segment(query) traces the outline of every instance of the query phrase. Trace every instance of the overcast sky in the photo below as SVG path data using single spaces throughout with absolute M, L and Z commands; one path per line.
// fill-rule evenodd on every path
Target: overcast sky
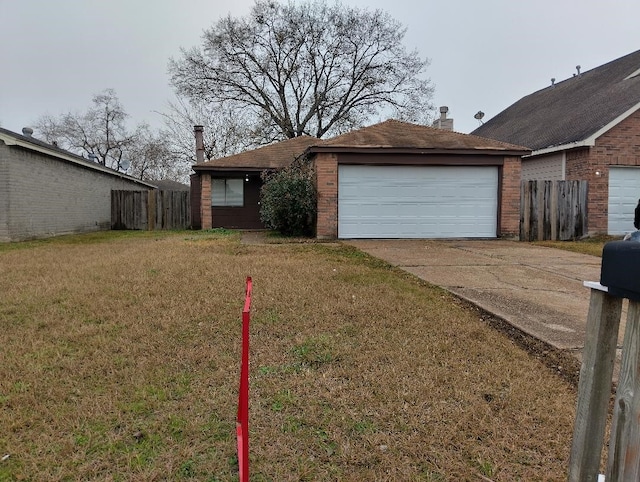
M 133 124 L 145 121 L 156 127 L 162 123 L 156 111 L 166 110 L 166 102 L 173 96 L 167 73 L 168 58 L 179 56 L 179 48 L 199 45 L 202 32 L 223 15 L 243 16 L 249 12 L 254 0 L 0 0 L 0 126 L 18 132 L 42 115 L 85 110 L 90 104 L 92 95 L 106 88 L 115 89 Z M 427 73 L 435 86 L 435 106 L 447 105 L 456 131 L 468 133 L 479 126 L 473 115 L 482 109 L 486 121 L 520 98 L 549 85 L 553 76 L 558 82 L 572 76 L 579 64 L 583 72 L 640 49 L 640 1 L 633 0 L 343 0 L 343 4 L 384 9 L 408 28 L 404 44 L 432 61 Z

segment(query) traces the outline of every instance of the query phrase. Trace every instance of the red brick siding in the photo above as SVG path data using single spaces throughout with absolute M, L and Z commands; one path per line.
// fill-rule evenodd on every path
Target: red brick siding
M 588 233 L 606 233 L 608 226 L 608 198 L 609 166 L 640 166 L 640 112 L 636 112 L 597 139 L 594 147 L 578 149 L 567 152 L 566 165 L 566 180 L 587 180 L 589 184 L 588 205 Z
M 315 157 L 316 177 L 316 183 L 318 195 L 317 205 L 318 207 L 316 233 L 318 239 L 335 239 L 338 235 L 338 172 L 337 155 L 328 153 L 320 153 Z
M 502 169 L 501 199 L 500 212 L 500 231 L 499 235 L 503 237 L 517 237 L 519 234 L 520 210 L 520 190 L 521 168 L 521 158 L 517 157 L 505 157 Z
M 202 229 L 212 229 L 211 195 L 211 175 L 207 173 L 201 173 L 201 201 L 200 205 L 201 211 L 201 221 Z

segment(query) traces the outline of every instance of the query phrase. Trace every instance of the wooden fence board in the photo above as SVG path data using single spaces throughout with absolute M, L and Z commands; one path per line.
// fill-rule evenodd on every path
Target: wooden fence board
M 573 440 L 569 463 L 568 482 L 596 482 L 598 474 L 607 418 L 607 412 L 610 395 L 622 305 L 622 298 L 614 297 L 603 291 L 592 289 L 586 328 L 586 340 L 580 374 Z
M 185 229 L 190 227 L 191 221 L 190 197 L 188 191 L 160 191 L 156 190 L 146 191 L 130 191 L 112 190 L 111 195 L 111 229 L 151 230 L 160 229 Z
M 640 382 L 640 301 L 629 301 L 629 303 L 622 355 L 622 359 L 616 394 L 609 447 L 606 480 L 614 481 L 631 480 L 639 480 L 640 444 L 640 428 L 638 423 L 640 406 L 640 396 L 638 389 Z
M 521 181 L 520 222 L 520 239 L 524 241 L 545 240 L 569 240 L 579 238 L 587 234 L 587 193 L 588 185 L 587 181 Z

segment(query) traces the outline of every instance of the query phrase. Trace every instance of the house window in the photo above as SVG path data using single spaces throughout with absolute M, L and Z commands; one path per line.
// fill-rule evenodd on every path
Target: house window
M 244 185 L 242 179 L 212 179 L 212 189 L 211 200 L 212 206 L 216 206 L 220 207 L 225 206 L 237 206 L 242 207 L 244 199 Z

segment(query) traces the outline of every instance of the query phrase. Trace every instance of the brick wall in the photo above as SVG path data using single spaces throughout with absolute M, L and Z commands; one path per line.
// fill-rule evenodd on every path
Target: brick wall
M 7 146 L 0 141 L 0 169 L 2 174 L 0 188 L 0 202 L 5 204 L 0 222 L 0 241 L 15 241 L 63 234 L 111 229 L 111 190 L 147 190 L 145 186 L 123 178 L 86 168 L 45 154 L 32 151 L 16 146 Z
M 318 239 L 335 239 L 338 235 L 338 173 L 337 154 L 321 153 L 315 157 L 316 177 L 316 183 L 318 194 L 318 202 L 317 230 L 316 234 Z
M 579 180 L 583 179 L 589 181 L 588 206 L 588 230 L 590 234 L 601 233 L 606 233 L 608 228 L 608 202 L 609 166 L 640 166 L 640 112 L 636 112 L 597 139 L 594 147 L 577 149 L 567 152 L 567 180 Z
M 211 191 L 212 189 L 211 176 L 209 173 L 201 173 L 201 199 L 200 203 L 201 215 L 201 225 L 202 229 L 212 229 Z
M 607 233 L 608 187 L 608 170 L 606 166 L 600 165 L 598 161 L 594 156 L 593 148 L 586 147 L 568 151 L 566 155 L 566 180 L 588 180 L 587 217 L 587 232 L 592 233 Z
M 501 203 L 500 210 L 500 231 L 499 235 L 502 237 L 519 237 L 520 210 L 520 191 L 521 169 L 521 158 L 517 157 L 505 157 L 502 169 Z

